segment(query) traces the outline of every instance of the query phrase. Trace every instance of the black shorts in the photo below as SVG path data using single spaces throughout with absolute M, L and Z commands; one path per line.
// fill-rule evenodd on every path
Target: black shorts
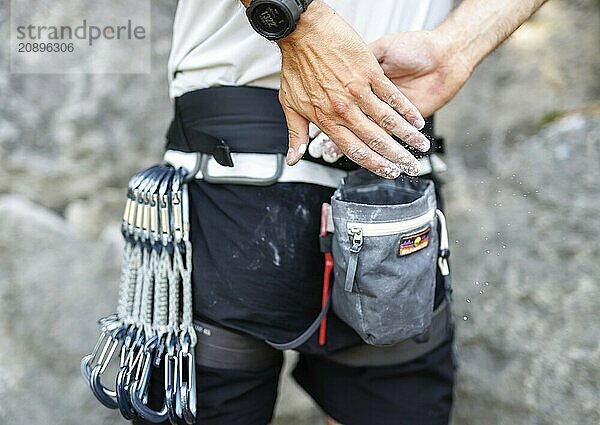
M 327 415 L 344 425 L 387 425 L 392 424 L 413 425 L 448 425 L 452 404 L 455 367 L 452 349 L 452 336 L 450 332 L 447 339 L 431 351 L 409 362 L 379 366 L 348 366 L 332 360 L 326 356 L 300 353 L 299 360 L 293 372 L 293 377 L 315 401 Z M 226 331 L 228 335 L 228 347 L 220 347 L 220 351 L 207 356 L 203 350 L 197 348 L 197 423 L 209 425 L 265 425 L 271 421 L 278 391 L 279 377 L 283 362 L 283 354 L 255 338 Z M 153 372 L 148 404 L 155 409 L 159 409 L 163 403 L 164 393 L 163 369 L 157 369 Z M 137 425 L 150 425 L 145 421 L 137 419 L 132 422 Z M 215 328 L 209 325 L 208 329 L 214 332 Z M 203 337 L 200 333 L 200 344 Z

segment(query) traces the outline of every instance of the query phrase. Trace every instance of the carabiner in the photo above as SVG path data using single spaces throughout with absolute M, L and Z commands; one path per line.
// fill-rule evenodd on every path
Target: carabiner
M 153 423 L 159 423 L 168 419 L 168 409 L 165 401 L 160 411 L 156 411 L 148 407 L 143 401 L 147 396 L 150 381 L 151 371 L 153 367 L 152 363 L 155 351 L 159 342 L 159 338 L 154 334 L 146 343 L 144 347 L 144 360 L 141 378 L 132 384 L 133 391 L 130 398 L 133 407 L 142 418 Z
M 180 170 L 177 170 L 173 177 L 171 189 L 171 210 L 173 218 L 172 223 L 172 231 L 175 244 L 179 244 L 182 240 L 184 231 L 183 224 L 183 208 L 182 203 L 183 193 L 182 182 L 184 175 Z
M 181 173 L 183 182 L 182 189 L 182 208 L 183 230 L 183 234 L 182 236 L 184 241 L 189 241 L 190 226 L 189 217 L 189 194 L 186 179 L 185 169 L 181 168 L 178 171 Z
M 92 370 L 89 383 L 93 393 L 102 404 L 111 409 L 116 409 L 118 405 L 116 398 L 116 391 L 108 389 L 102 384 L 101 377 L 114 356 L 115 351 L 122 340 L 126 331 L 126 325 L 122 324 L 114 330 L 109 339 L 105 344 L 97 363 Z
M 122 232 L 126 235 L 126 239 L 132 237 L 136 240 L 139 240 L 143 216 L 143 198 L 146 188 L 149 184 L 151 178 L 158 170 L 159 166 L 155 165 L 140 172 L 133 182 L 128 196 L 130 196 L 130 206 L 125 210 L 128 214 L 126 230 L 125 227 Z
M 159 221 L 160 225 L 160 236 L 162 244 L 165 248 L 172 239 L 170 227 L 170 211 L 171 181 L 174 174 L 172 170 L 162 181 L 159 186 L 158 195 Z
M 120 410 L 124 417 L 137 414 L 131 402 L 131 391 L 134 386 L 133 382 L 137 380 L 141 376 L 141 372 L 143 363 L 144 353 L 145 334 L 142 330 L 138 335 L 133 348 L 129 353 L 125 364 L 117 376 L 116 385 L 117 400 Z
M 196 419 L 196 384 L 195 363 L 193 350 L 191 346 L 191 338 L 189 331 L 185 331 L 181 340 L 181 349 L 179 353 L 179 387 L 182 409 L 183 416 L 187 424 L 191 425 L 195 423 Z
M 149 169 L 144 169 L 130 178 L 128 185 L 127 198 L 122 221 L 121 231 L 124 237 L 128 238 L 135 215 L 136 201 L 137 203 L 136 197 L 134 194 L 134 190 L 138 187 L 140 183 L 144 178 Z
M 118 408 L 124 419 L 131 420 L 137 417 L 137 413 L 130 402 L 130 394 L 129 389 L 130 387 L 131 375 L 127 364 L 120 368 L 116 378 L 116 395 Z
M 180 392 L 177 391 L 178 379 L 178 358 L 179 344 L 177 338 L 174 333 L 171 333 L 168 339 L 167 351 L 165 354 L 165 400 L 167 404 L 169 419 L 172 425 L 186 425 L 186 421 L 182 418 L 181 400 L 179 396 Z
M 161 230 L 161 208 L 164 208 L 164 196 L 166 192 L 166 187 L 170 182 L 174 171 L 172 167 L 163 167 L 163 173 L 156 179 L 155 183 L 150 192 L 151 219 L 150 222 L 151 244 L 153 245 L 157 242 L 161 242 L 162 237 Z M 166 212 L 162 212 L 163 216 L 162 218 L 165 219 L 164 214 Z
M 92 365 L 95 360 L 101 346 L 106 343 L 105 340 L 109 336 L 111 332 L 119 326 L 117 315 L 114 314 L 100 319 L 97 321 L 101 326 L 101 333 L 91 353 L 83 357 L 81 363 L 81 372 L 84 379 L 89 383 L 91 373 Z
M 133 324 L 128 331 L 123 344 L 121 354 L 121 365 L 116 378 L 116 395 L 118 407 L 123 417 L 127 420 L 131 420 L 137 417 L 137 413 L 131 404 L 130 399 L 130 393 L 131 375 L 136 369 L 140 357 L 139 354 L 144 341 L 144 331 L 139 331 Z
M 134 213 L 132 216 L 133 227 L 129 233 L 133 235 L 134 240 L 140 240 L 145 241 L 150 223 L 148 190 L 151 188 L 157 175 L 161 173 L 161 166 L 155 166 L 147 169 L 143 179 L 139 183 L 137 187 L 133 189 L 133 195 L 135 198 L 135 209 L 132 204 L 131 208 Z

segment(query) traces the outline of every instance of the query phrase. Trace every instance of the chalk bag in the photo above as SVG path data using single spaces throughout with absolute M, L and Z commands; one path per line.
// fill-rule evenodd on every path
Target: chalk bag
M 395 180 L 387 180 L 363 170 L 350 173 L 332 196 L 331 204 L 334 232 L 332 248 L 334 263 L 333 307 L 337 315 L 354 329 L 369 344 L 379 346 L 392 345 L 409 338 L 427 334 L 431 324 L 436 280 L 436 262 L 449 287 L 448 252 L 448 239 L 443 214 L 437 209 L 434 184 L 431 180 L 406 176 L 402 176 Z

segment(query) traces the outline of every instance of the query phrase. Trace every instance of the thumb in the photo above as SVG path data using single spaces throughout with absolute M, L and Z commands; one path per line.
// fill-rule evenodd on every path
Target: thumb
M 287 123 L 289 138 L 289 148 L 286 160 L 288 165 L 293 165 L 298 162 L 306 151 L 309 139 L 309 121 L 291 108 L 284 106 L 283 108 Z

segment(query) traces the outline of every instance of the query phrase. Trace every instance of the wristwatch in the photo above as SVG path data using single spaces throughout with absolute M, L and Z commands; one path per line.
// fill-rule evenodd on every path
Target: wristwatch
M 301 15 L 313 0 L 253 0 L 246 11 L 247 16 L 253 29 L 259 34 L 270 40 L 278 40 L 287 36 L 293 32 Z

